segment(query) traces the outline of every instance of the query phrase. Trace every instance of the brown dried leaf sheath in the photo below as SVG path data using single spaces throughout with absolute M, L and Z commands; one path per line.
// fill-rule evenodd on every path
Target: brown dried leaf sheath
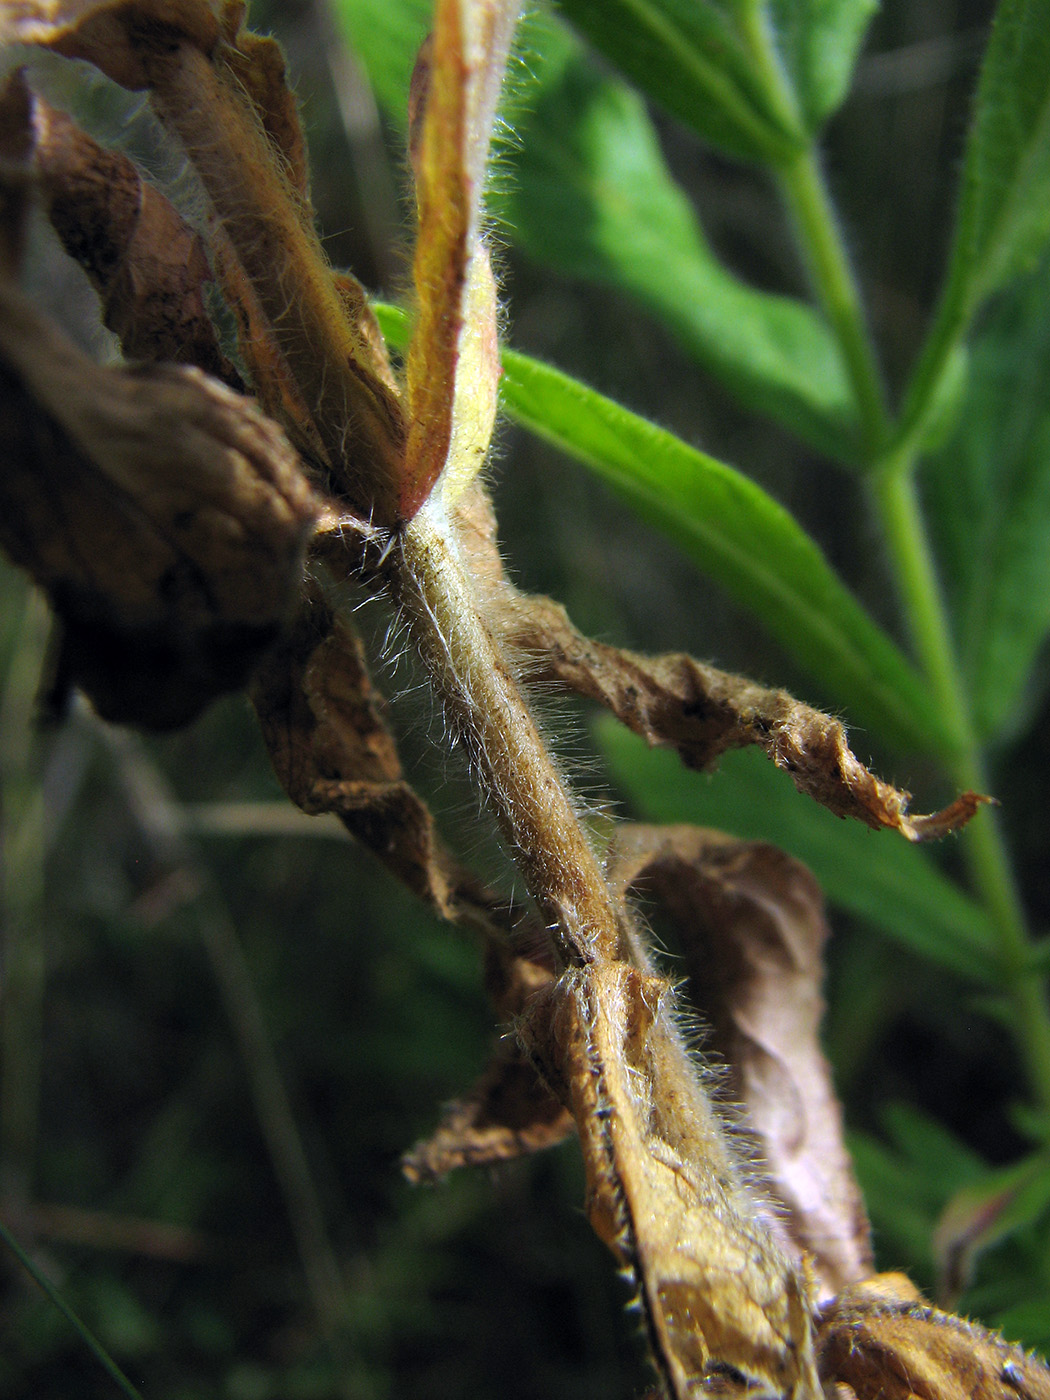
M 521 1024 L 521 1038 L 550 1086 L 571 1109 L 580 1135 L 587 1177 L 587 1210 L 593 1227 L 636 1281 L 654 1359 L 675 1400 L 700 1394 L 787 1396 L 808 1400 L 819 1397 L 809 1320 L 811 1302 L 808 1283 L 762 1228 L 716 1115 L 671 1024 L 672 989 L 664 980 L 619 963 L 600 963 L 565 972 L 550 989 L 534 998 Z
M 406 368 L 410 418 L 401 500 L 403 516 L 412 517 L 443 473 L 446 488 L 461 489 L 477 474 L 487 453 L 496 415 L 499 368 L 496 286 L 480 232 L 483 189 L 492 124 L 519 7 L 518 0 L 438 0 L 434 33 L 422 46 L 413 75 L 410 102 L 410 154 L 416 178 L 419 226 L 413 269 L 418 305 L 418 325 L 409 350 Z
M 820 1045 L 822 950 L 828 934 L 819 887 L 807 868 L 777 849 L 688 826 L 627 826 L 617 829 L 606 863 L 613 888 L 652 895 L 672 919 L 688 972 L 690 997 L 705 1026 L 704 1049 L 728 1066 L 729 1094 L 745 1109 L 744 1129 L 758 1147 L 757 1169 L 782 1212 L 769 1222 L 795 1255 L 811 1258 L 821 1297 L 829 1297 L 870 1274 L 872 1263 L 868 1223 L 843 1137 L 841 1112 Z

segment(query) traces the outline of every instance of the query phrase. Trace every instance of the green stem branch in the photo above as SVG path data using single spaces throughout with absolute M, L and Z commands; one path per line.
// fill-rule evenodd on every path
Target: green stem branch
M 955 756 L 946 760 L 948 772 L 960 787 L 986 792 L 988 785 L 980 746 L 970 712 L 914 479 L 924 409 L 910 396 L 910 418 L 894 447 L 876 357 L 832 202 L 812 148 L 780 169 L 778 177 L 818 294 L 839 343 L 852 385 L 877 507 L 895 571 L 907 624 L 934 696 L 956 740 Z M 1014 1031 L 1033 1095 L 1050 1116 L 1050 1009 L 1042 980 L 1034 970 L 1031 940 L 1000 825 L 993 812 L 984 812 L 965 830 L 963 841 L 970 877 L 997 929 L 1004 988 L 1012 1001 Z M 946 328 L 936 352 L 925 360 L 927 398 L 941 378 L 954 341 Z M 947 328 L 952 318 L 945 313 L 940 319 Z
M 958 786 L 986 792 L 987 776 L 968 706 L 914 481 L 914 457 L 889 461 L 874 479 L 875 495 L 914 643 L 937 700 L 961 743 L 948 768 Z M 983 812 L 963 832 L 964 849 L 971 878 L 996 926 L 1004 982 L 1013 1001 L 1015 1034 L 1034 1094 L 1042 1108 L 1050 1113 L 1050 1010 L 1041 978 L 1033 971 L 1031 942 L 1001 828 L 995 812 Z
M 796 227 L 797 235 L 815 289 L 837 339 L 853 391 L 860 423 L 862 457 L 865 463 L 874 461 L 887 435 L 889 424 L 882 380 L 856 282 L 831 199 L 813 147 L 807 148 L 779 169 L 778 174 L 782 194 Z

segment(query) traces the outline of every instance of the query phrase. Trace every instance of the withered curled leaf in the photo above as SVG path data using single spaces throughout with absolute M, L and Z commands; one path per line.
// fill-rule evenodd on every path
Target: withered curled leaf
M 286 624 L 298 598 L 305 548 L 319 505 L 283 435 L 252 404 L 194 368 L 103 368 L 79 353 L 12 288 L 0 284 L 0 421 L 6 470 L 0 477 L 0 544 L 46 589 L 64 625 L 61 679 L 82 686 L 104 718 L 162 729 L 188 722 L 219 694 L 239 687 Z
M 648 657 L 589 640 L 574 627 L 563 608 L 550 599 L 506 593 L 503 606 L 506 634 L 531 657 L 535 678 L 601 704 L 651 745 L 673 746 L 687 766 L 703 770 L 728 749 L 757 744 L 779 768 L 789 772 L 797 788 L 839 816 L 855 818 L 874 828 L 892 828 L 913 842 L 935 839 L 966 824 L 985 798 L 967 791 L 940 812 L 912 817 L 908 812 L 909 794 L 875 777 L 851 752 L 843 723 L 798 701 L 782 690 L 771 690 L 678 653 Z
M 470 1092 L 447 1108 L 435 1133 L 415 1145 L 402 1159 L 402 1171 L 412 1183 L 431 1182 L 460 1167 L 492 1164 L 542 1150 L 562 1141 L 572 1130 L 573 1118 L 539 1078 L 534 1068 L 510 1043 L 503 1046 Z
M 404 777 L 394 738 L 385 721 L 383 700 L 372 684 L 361 643 L 348 619 L 337 614 L 319 587 L 308 587 L 292 627 L 255 673 L 250 692 L 277 777 L 292 800 L 308 814 L 332 813 L 408 887 L 446 919 L 475 928 L 487 937 L 504 939 L 516 922 L 505 900 L 482 885 L 443 845 L 427 806 Z
M 821 1297 L 828 1298 L 871 1273 L 870 1231 L 844 1139 L 841 1112 L 819 1038 L 822 1013 L 823 947 L 828 934 L 819 887 L 807 868 L 774 847 L 688 826 L 625 826 L 618 828 L 606 859 L 609 878 L 617 890 L 652 895 L 672 920 L 688 973 L 690 997 L 705 1026 L 704 1050 L 726 1065 L 729 1095 L 745 1109 L 744 1127 L 759 1149 L 756 1169 L 780 1211 L 767 1221 L 794 1255 L 810 1258 Z
M 1050 1400 L 1050 1372 L 1045 1363 L 976 1324 L 930 1307 L 900 1275 L 878 1275 L 844 1292 L 821 1315 L 818 1332 L 819 1372 L 825 1381 L 847 1388 L 845 1396 L 858 1400 Z
M 520 1038 L 552 1089 L 574 1113 L 587 1175 L 587 1211 L 593 1227 L 635 1282 L 654 1360 L 673 1400 L 710 1394 L 819 1400 L 810 1322 L 811 1299 L 808 1281 L 765 1232 L 716 1113 L 672 1024 L 672 991 L 667 981 L 616 961 L 570 969 L 530 1003 L 519 1027 Z
M 50 219 L 67 252 L 83 267 L 101 297 L 104 323 L 119 337 L 126 358 L 145 361 L 193 364 L 236 389 L 243 388 L 239 374 L 221 350 L 205 302 L 204 289 L 212 276 L 201 236 L 184 221 L 165 196 L 143 180 L 132 162 L 121 153 L 105 149 L 77 127 L 70 118 L 27 89 L 21 73 L 14 73 L 0 94 L 0 151 L 8 178 L 14 151 L 42 197 Z
M 555 975 L 549 940 L 537 921 L 516 924 L 510 938 L 489 938 L 486 947 L 486 988 L 500 1020 L 508 1029 L 481 1077 L 468 1093 L 447 1106 L 437 1129 L 429 1137 L 418 1142 L 402 1159 L 403 1172 L 413 1182 L 432 1181 L 457 1168 L 500 1162 L 556 1145 L 573 1131 L 572 1115 L 546 1086 L 508 1028 L 525 1011 L 530 998 L 551 985 Z
M 311 220 L 305 188 L 305 167 L 294 104 L 285 89 L 283 63 L 271 41 L 242 32 L 244 5 L 233 0 L 213 4 L 206 0 L 21 0 L 17 6 L 0 7 L 0 40 L 43 45 L 66 56 L 87 59 L 123 87 L 148 89 L 155 112 L 183 145 L 203 184 L 252 299 L 256 321 L 265 321 L 295 392 L 289 396 L 305 407 L 321 463 L 356 509 L 392 524 L 404 450 L 404 421 L 384 356 L 377 357 L 375 325 L 359 287 L 353 301 L 327 265 Z M 226 292 L 235 292 L 237 277 L 223 277 Z

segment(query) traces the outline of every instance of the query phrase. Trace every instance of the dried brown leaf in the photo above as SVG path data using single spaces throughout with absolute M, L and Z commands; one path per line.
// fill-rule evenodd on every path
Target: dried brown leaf
M 193 368 L 104 369 L 89 361 L 13 290 L 0 285 L 1 426 L 6 470 L 0 480 L 0 544 L 46 589 L 65 625 L 62 679 L 82 685 L 104 717 L 160 729 L 187 722 L 218 694 L 239 687 L 287 621 L 299 592 L 305 546 L 319 507 L 284 436 L 252 404 Z
M 827 1381 L 847 1386 L 857 1400 L 1050 1400 L 1050 1372 L 1045 1363 L 976 1324 L 928 1306 L 900 1275 L 878 1276 L 846 1291 L 822 1313 L 817 1340 L 821 1376 Z
M 206 0 L 7 0 L 0 10 L 0 43 L 19 43 L 45 46 L 62 55 L 90 61 L 117 84 L 135 91 L 151 85 L 153 66 L 181 45 L 190 45 L 209 55 L 225 32 L 228 38 L 234 34 L 243 17 L 244 3 L 210 3 Z
M 360 641 L 347 621 L 337 616 L 321 593 L 313 589 L 301 607 L 291 632 L 256 675 L 251 694 L 277 776 L 293 802 L 308 813 L 335 812 L 354 836 L 374 851 L 401 881 L 448 918 L 456 919 L 453 892 L 455 878 L 449 858 L 439 845 L 429 811 L 403 777 L 394 739 L 381 715 L 382 702 L 372 686 Z
M 385 358 L 375 356 L 375 329 L 360 289 L 353 310 L 325 260 L 310 218 L 298 125 L 278 53 L 268 42 L 240 32 L 243 4 L 187 0 L 25 0 L 0 10 L 0 38 L 42 44 L 68 56 L 87 59 L 123 86 L 149 89 L 155 111 L 186 147 L 252 292 L 254 304 L 280 345 L 281 361 L 309 415 L 321 462 L 331 471 L 341 493 L 362 514 L 393 524 L 404 455 L 405 423 Z M 282 397 L 283 387 L 263 395 L 270 401 Z M 268 358 L 262 355 L 254 368 L 265 368 Z
M 161 193 L 143 181 L 132 162 L 118 152 L 107 150 L 81 131 L 70 118 L 26 90 L 22 76 L 16 72 L 0 95 L 0 144 L 5 151 L 17 141 L 22 147 L 22 161 L 42 195 L 51 221 L 68 253 L 83 267 L 101 297 L 104 323 L 118 336 L 127 358 L 195 365 L 234 388 L 243 388 L 239 374 L 222 352 L 206 308 L 204 288 L 212 276 L 202 240 Z M 20 142 L 17 127 L 20 112 L 24 123 Z
M 969 791 L 936 814 L 912 817 L 907 811 L 910 794 L 877 779 L 851 752 L 842 723 L 800 702 L 781 690 L 771 690 L 701 663 L 682 653 L 647 657 L 586 639 L 571 623 L 562 607 L 548 598 L 507 596 L 503 605 L 507 636 L 530 656 L 532 673 L 544 683 L 564 688 L 604 706 L 651 745 L 675 747 L 686 766 L 702 770 L 728 749 L 755 744 L 792 777 L 796 787 L 841 817 L 853 817 L 873 828 L 893 828 L 912 841 L 934 839 L 963 826 L 986 799 Z
M 692 999 L 706 1027 L 705 1049 L 727 1065 L 730 1094 L 745 1108 L 746 1124 L 758 1150 L 763 1183 L 785 1213 L 771 1223 L 798 1256 L 810 1256 L 822 1297 L 829 1297 L 871 1273 L 869 1226 L 843 1137 L 841 1113 L 818 1036 L 822 1014 L 823 948 L 828 934 L 819 886 L 805 866 L 773 847 L 687 826 L 618 828 L 606 860 L 610 882 L 623 896 L 630 890 L 652 894 L 672 919 L 684 955 Z
M 551 1093 L 532 1066 L 512 1044 L 504 1045 L 469 1094 L 448 1107 L 436 1132 L 418 1144 L 402 1158 L 402 1170 L 412 1183 L 433 1182 L 458 1167 L 494 1164 L 548 1148 L 560 1142 L 573 1130 L 572 1116 Z
M 406 1175 L 414 1182 L 432 1181 L 458 1167 L 499 1162 L 554 1146 L 573 1131 L 573 1117 L 545 1085 L 513 1036 L 503 1037 L 483 1074 L 469 1093 L 448 1106 L 436 1131 L 413 1148 L 401 1161 Z M 489 938 L 486 949 L 486 987 L 501 1022 L 508 1026 L 524 1013 L 531 998 L 551 985 L 555 976 L 550 940 L 538 922 L 522 921 L 515 926 L 510 938 Z
M 433 34 L 423 46 L 413 76 L 410 103 L 410 153 L 416 177 L 419 229 L 413 268 L 419 316 L 406 364 L 411 421 L 401 495 L 401 514 L 410 519 L 441 475 L 453 496 L 465 487 L 484 463 L 495 419 L 499 373 L 496 287 L 480 228 L 485 171 L 495 111 L 519 7 L 518 0 L 438 0 Z
M 636 1282 L 654 1359 L 670 1394 L 680 1400 L 700 1394 L 819 1398 L 811 1331 L 809 1284 L 764 1230 L 714 1110 L 673 1027 L 672 990 L 666 981 L 620 963 L 598 963 L 565 972 L 549 990 L 534 997 L 520 1025 L 521 1038 L 546 1080 L 573 1113 L 583 1150 L 587 1178 L 587 1210 L 593 1227 Z
M 440 840 L 430 812 L 403 775 L 394 739 L 385 721 L 384 703 L 372 684 L 360 641 L 348 620 L 338 615 L 317 587 L 309 589 L 292 628 L 257 671 L 250 691 L 276 774 L 292 801 L 308 814 L 335 813 L 360 842 L 374 852 L 399 880 L 448 920 L 472 926 L 492 938 L 505 938 L 516 924 L 506 901 L 487 889 L 454 859 Z

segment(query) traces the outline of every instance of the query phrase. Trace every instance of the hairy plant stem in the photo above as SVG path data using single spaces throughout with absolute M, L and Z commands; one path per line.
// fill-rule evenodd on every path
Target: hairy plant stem
M 865 321 L 862 304 L 833 206 L 812 149 L 778 172 L 821 303 L 837 337 L 849 373 L 862 426 L 875 503 L 891 558 L 907 624 L 931 689 L 955 741 L 955 754 L 945 760 L 947 771 L 959 787 L 987 791 L 983 754 L 975 733 L 914 480 L 918 457 L 915 432 L 893 448 L 876 355 Z M 1034 970 L 1033 948 L 1001 828 L 993 812 L 983 812 L 962 834 L 969 875 L 996 928 L 1004 984 L 1013 1005 L 1012 1026 L 1033 1094 L 1042 1110 L 1050 1116 L 1050 1008 L 1042 981 Z M 916 424 L 925 420 L 925 405 L 911 405 Z M 926 385 L 932 394 L 940 380 L 932 375 Z
M 812 145 L 777 170 L 782 196 L 791 214 L 812 281 L 836 337 L 853 392 L 860 422 L 862 459 L 868 461 L 876 457 L 886 437 L 889 424 L 880 369 L 875 356 L 856 280 L 843 242 L 836 212 Z
M 600 959 L 633 959 L 627 920 L 611 891 L 565 784 L 551 758 L 505 650 L 486 622 L 454 528 L 437 490 L 402 531 L 395 595 L 443 703 L 447 722 L 466 747 L 503 834 L 515 851 L 521 871 L 549 926 L 559 956 L 565 965 L 580 965 Z

